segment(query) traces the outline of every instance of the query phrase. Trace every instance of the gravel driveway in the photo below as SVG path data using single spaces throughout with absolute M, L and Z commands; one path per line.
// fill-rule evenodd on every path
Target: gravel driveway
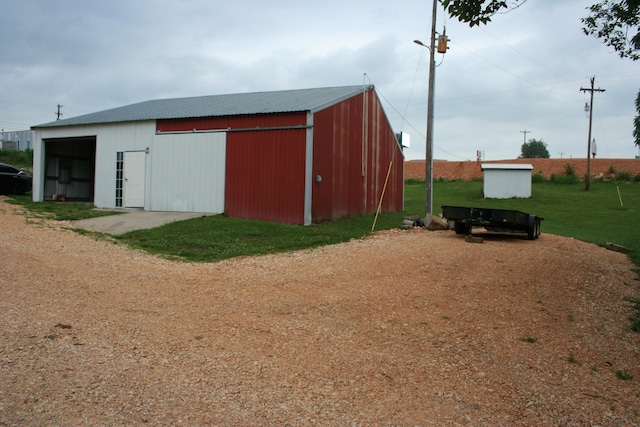
M 640 335 L 627 330 L 632 309 L 623 297 L 640 297 L 632 263 L 624 255 L 571 239 L 545 234 L 535 241 L 497 235 L 487 236 L 483 244 L 468 243 L 451 231 L 388 231 L 343 244 L 285 254 L 240 258 L 212 264 L 187 264 L 165 260 L 65 229 L 70 224 L 36 221 L 0 199 L 0 425 L 44 425 L 278 425 L 400 426 L 459 425 L 582 425 L 627 426 L 640 424 Z

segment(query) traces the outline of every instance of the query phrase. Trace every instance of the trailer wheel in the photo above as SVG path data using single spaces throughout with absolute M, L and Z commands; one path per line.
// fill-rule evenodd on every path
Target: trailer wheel
M 533 221 L 533 224 L 528 228 L 527 232 L 528 238 L 529 240 L 533 240 L 537 239 L 540 235 L 540 220 L 541 219 L 537 218 Z
M 466 224 L 456 221 L 455 224 L 455 230 L 456 234 L 469 234 L 471 230 L 471 227 L 467 224 Z

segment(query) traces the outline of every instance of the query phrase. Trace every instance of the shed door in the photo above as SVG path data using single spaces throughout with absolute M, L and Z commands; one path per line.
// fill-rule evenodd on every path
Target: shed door
M 131 208 L 144 207 L 145 179 L 145 158 L 146 154 L 143 150 L 139 152 L 124 152 L 124 190 L 123 194 L 124 198 L 124 207 Z

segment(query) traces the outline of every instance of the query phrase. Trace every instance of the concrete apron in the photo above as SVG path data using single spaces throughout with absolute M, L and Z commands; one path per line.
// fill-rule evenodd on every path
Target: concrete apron
M 214 215 L 210 213 L 176 212 L 159 212 L 139 210 L 123 210 L 114 210 L 114 212 L 123 212 L 116 215 L 112 215 L 74 221 L 72 223 L 74 228 L 82 229 L 114 235 L 118 235 L 137 230 L 155 228 L 172 222 L 179 221 L 205 216 Z

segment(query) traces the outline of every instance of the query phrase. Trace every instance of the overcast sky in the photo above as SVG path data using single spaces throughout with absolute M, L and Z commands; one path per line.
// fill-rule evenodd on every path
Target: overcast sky
M 234 1 L 206 0 L 1 0 L 0 7 L 0 127 L 6 131 L 19 130 L 55 120 L 56 105 L 62 104 L 63 119 L 152 99 L 350 85 L 374 84 L 393 128 L 411 134 L 411 147 L 405 150 L 406 159 L 425 159 L 428 50 L 413 43 L 414 38 L 429 42 L 432 0 L 327 0 L 320 2 L 241 0 Z M 525 138 L 545 141 L 552 158 L 586 157 L 589 115 L 584 111 L 590 95 L 579 90 L 590 86 L 590 77 L 595 76 L 595 87 L 607 90 L 594 95 L 593 136 L 597 141 L 598 157 L 627 158 L 640 154 L 633 141 L 634 99 L 640 87 L 640 64 L 620 57 L 598 39 L 582 34 L 580 18 L 587 15 L 586 7 L 596 0 L 528 0 L 522 7 L 507 14 L 497 15 L 487 26 L 471 28 L 447 17 L 439 7 L 436 27 L 451 39 L 449 53 L 437 55 L 434 136 L 434 159 L 474 160 L 479 149 L 487 160 L 517 158 Z

